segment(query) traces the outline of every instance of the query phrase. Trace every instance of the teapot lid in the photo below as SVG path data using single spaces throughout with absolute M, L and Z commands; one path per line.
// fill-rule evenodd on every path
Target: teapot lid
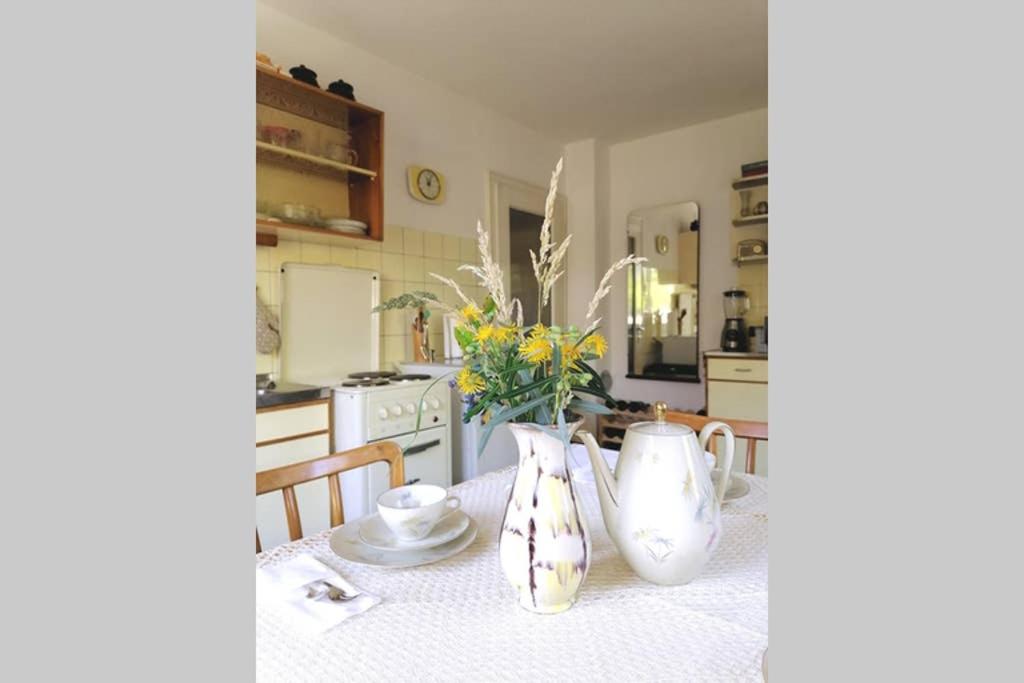
M 667 407 L 665 402 L 659 401 L 655 403 L 655 412 L 656 420 L 652 422 L 636 422 L 629 426 L 629 430 L 643 435 L 662 436 L 671 436 L 676 437 L 685 435 L 694 432 L 691 428 L 685 425 L 670 423 L 666 422 L 665 418 Z

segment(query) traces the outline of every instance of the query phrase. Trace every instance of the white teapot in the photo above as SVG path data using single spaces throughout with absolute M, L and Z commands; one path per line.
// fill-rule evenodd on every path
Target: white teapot
M 728 485 L 735 445 L 732 430 L 722 422 L 708 423 L 698 435 L 688 426 L 664 422 L 665 404 L 660 402 L 655 405 L 657 421 L 633 423 L 627 430 L 613 477 L 593 436 L 580 431 L 593 467 L 604 522 L 608 533 L 629 565 L 641 577 L 656 584 L 675 585 L 687 583 L 698 575 L 715 550 L 721 536 L 720 505 Z M 704 454 L 708 440 L 715 431 L 721 431 L 725 438 L 725 453 L 719 460 L 723 475 L 714 488 Z

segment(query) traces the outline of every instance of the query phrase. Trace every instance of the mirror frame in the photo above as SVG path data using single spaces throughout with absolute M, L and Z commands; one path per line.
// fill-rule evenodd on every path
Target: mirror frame
M 689 383 L 699 383 L 703 381 L 701 374 L 700 327 L 702 323 L 700 312 L 701 278 L 700 237 L 699 235 L 697 254 L 697 282 L 696 313 L 698 329 L 697 335 L 698 341 L 694 375 L 654 376 L 633 372 L 635 347 L 634 327 L 636 326 L 636 315 L 639 274 L 639 266 L 631 265 L 627 271 L 632 297 L 627 297 L 627 319 L 632 318 L 633 322 L 627 325 L 627 372 L 625 377 L 631 379 Z M 690 200 L 634 209 L 627 214 L 627 253 L 635 253 L 635 237 L 628 233 L 629 217 L 637 212 L 683 204 L 693 203 L 697 208 L 698 233 L 701 232 L 702 217 L 699 203 L 694 200 Z

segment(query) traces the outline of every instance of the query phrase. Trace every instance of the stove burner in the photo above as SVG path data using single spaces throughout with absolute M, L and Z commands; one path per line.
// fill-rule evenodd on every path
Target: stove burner
M 354 379 L 342 382 L 341 386 L 346 387 L 367 387 L 388 385 L 390 382 L 385 378 L 365 378 L 363 379 Z
M 430 375 L 424 374 L 398 374 L 390 377 L 389 379 L 391 383 L 402 383 L 430 379 Z
M 360 371 L 348 375 L 349 378 L 365 381 L 370 380 L 386 379 L 396 375 L 396 373 L 392 371 Z

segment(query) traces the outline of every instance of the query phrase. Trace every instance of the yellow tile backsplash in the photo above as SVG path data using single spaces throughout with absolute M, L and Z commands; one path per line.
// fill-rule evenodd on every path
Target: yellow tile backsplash
M 749 264 L 738 267 L 737 283 L 739 287 L 746 291 L 750 299 L 750 309 L 745 317 L 748 325 L 764 325 L 764 319 L 768 314 L 768 263 L 759 263 L 757 264 Z
M 442 257 L 447 260 L 458 260 L 460 257 L 460 237 L 449 235 L 443 235 L 443 250 Z
M 429 291 L 451 305 L 462 305 L 456 295 L 428 274 L 436 272 L 458 281 L 468 296 L 480 301 L 483 290 L 476 286 L 472 275 L 456 270 L 461 263 L 477 264 L 479 260 L 474 239 L 422 231 L 401 226 L 385 226 L 383 243 L 355 240 L 348 246 L 324 245 L 281 240 L 276 247 L 256 246 L 256 279 L 259 297 L 280 317 L 280 265 L 286 262 L 330 264 L 378 271 L 381 276 L 381 301 L 414 290 Z M 392 370 L 400 362 L 412 359 L 411 323 L 415 314 L 411 310 L 385 312 L 381 317 L 380 368 Z M 443 355 L 441 312 L 435 310 L 432 317 L 429 337 L 438 359 Z M 280 357 L 276 354 L 256 354 L 257 372 L 280 373 Z
M 439 233 L 426 232 L 423 238 L 423 253 L 425 257 L 432 258 L 441 259 L 443 255 L 443 235 Z
M 411 228 L 404 228 L 404 253 L 407 255 L 412 255 L 423 256 L 423 247 L 424 241 L 422 232 Z

